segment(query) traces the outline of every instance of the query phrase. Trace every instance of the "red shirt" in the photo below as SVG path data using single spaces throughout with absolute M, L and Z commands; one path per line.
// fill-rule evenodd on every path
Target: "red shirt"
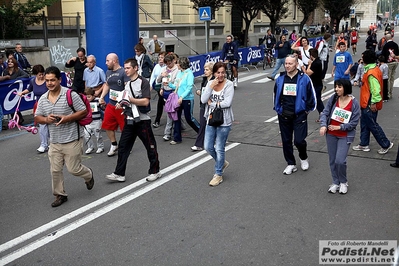
M 329 134 L 339 137 L 346 137 L 347 135 L 347 131 L 339 130 L 335 130 L 333 131 L 328 131 L 328 135 Z M 342 109 L 347 111 L 351 111 L 352 110 L 352 106 L 353 100 L 351 99 L 349 103 L 343 108 Z M 330 124 L 331 125 L 335 126 L 339 126 L 343 123 L 333 119 L 331 119 Z M 339 107 L 339 100 L 337 100 L 335 107 L 333 110 L 334 113 L 336 107 L 340 108 Z

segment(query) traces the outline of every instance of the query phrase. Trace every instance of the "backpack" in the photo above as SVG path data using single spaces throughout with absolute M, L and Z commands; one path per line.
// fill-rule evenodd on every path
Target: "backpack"
M 78 94 L 84 103 L 86 107 L 87 111 L 87 115 L 85 117 L 78 121 L 77 122 L 79 125 L 84 126 L 89 124 L 93 121 L 92 114 L 92 110 L 90 104 L 90 102 L 84 94 L 74 91 L 75 93 L 79 93 Z M 76 112 L 73 106 L 72 97 L 71 93 L 74 90 L 68 89 L 66 94 L 67 102 L 69 106 L 73 111 L 74 112 Z

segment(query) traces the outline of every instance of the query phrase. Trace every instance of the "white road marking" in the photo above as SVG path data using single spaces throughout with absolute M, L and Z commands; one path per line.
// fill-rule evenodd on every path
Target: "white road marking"
M 130 185 L 96 201 L 44 225 L 10 241 L 1 245 L 0 253 L 21 243 L 26 241 L 31 238 L 75 217 L 80 214 L 87 212 L 91 209 L 110 200 L 115 197 L 125 193 L 145 183 L 149 184 L 141 188 L 97 210 L 92 211 L 91 213 L 45 236 L 31 243 L 16 250 L 5 256 L 0 258 L 0 265 L 5 265 L 39 248 L 76 229 L 113 210 L 164 184 L 185 173 L 213 158 L 209 155 L 188 165 L 152 183 L 148 183 L 144 178 Z M 164 169 L 162 173 L 168 172 L 201 156 L 206 152 L 202 151 Z M 239 145 L 241 143 L 233 143 L 226 146 L 226 151 L 227 151 Z
M 241 82 L 257 78 L 263 76 L 267 75 L 264 73 L 258 73 L 256 74 L 255 74 L 239 78 L 241 77 L 239 75 L 238 78 L 238 82 Z

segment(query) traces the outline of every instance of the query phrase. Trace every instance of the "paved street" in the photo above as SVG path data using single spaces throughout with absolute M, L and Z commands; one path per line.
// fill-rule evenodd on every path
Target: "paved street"
M 224 175 L 224 182 L 216 187 L 207 186 L 213 174 L 213 160 L 204 152 L 191 152 L 190 147 L 194 145 L 196 133 L 190 129 L 184 131 L 182 144 L 173 146 L 162 139 L 166 115 L 161 119 L 161 128 L 153 129 L 156 136 L 163 177 L 152 184 L 145 181 L 149 164 L 143 144 L 138 140 L 132 151 L 127 168 L 126 183 L 111 183 L 104 177 L 115 169 L 117 157 L 108 158 L 106 153 L 85 155 L 82 163 L 94 169 L 95 181 L 94 189 L 88 192 L 83 180 L 71 176 L 64 170 L 68 201 L 56 209 L 50 206 L 53 199 L 47 154 L 38 154 L 39 137 L 23 131 L 7 130 L 0 133 L 1 154 L 0 221 L 0 265 L 110 265 L 290 265 L 301 266 L 318 265 L 319 240 L 398 240 L 399 230 L 398 224 L 399 212 L 398 207 L 399 170 L 388 166 L 395 158 L 398 145 L 399 83 L 399 70 L 392 98 L 379 113 L 378 120 L 388 137 L 396 146 L 385 155 L 379 155 L 377 142 L 371 137 L 370 152 L 356 152 L 351 150 L 348 159 L 348 194 L 344 195 L 326 193 L 331 180 L 324 137 L 319 137 L 318 113 L 314 112 L 309 115 L 309 129 L 308 144 L 310 169 L 305 172 L 301 170 L 289 176 L 281 174 L 285 167 L 278 126 L 273 109 L 272 96 L 274 82 L 266 78 L 272 69 L 263 70 L 259 68 L 240 69 L 239 86 L 236 90 L 233 105 L 235 120 L 227 148 L 226 157 L 230 164 Z M 333 81 L 329 75 L 326 81 L 327 89 L 323 96 L 327 99 L 333 92 Z M 152 99 L 151 117 L 155 117 L 156 99 Z M 199 101 L 196 97 L 195 114 L 198 118 Z M 361 38 L 358 51 L 364 49 L 364 38 Z M 111 145 L 103 132 L 106 149 Z M 354 88 L 354 95 L 358 97 L 360 88 Z M 354 144 L 358 144 L 360 127 Z M 359 51 L 354 60 L 360 59 Z

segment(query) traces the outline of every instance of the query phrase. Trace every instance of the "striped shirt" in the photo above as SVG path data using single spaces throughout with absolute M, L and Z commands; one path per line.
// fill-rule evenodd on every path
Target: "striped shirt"
M 66 97 L 67 88 L 61 87 L 60 93 L 57 99 L 54 104 L 48 100 L 48 96 L 49 92 L 47 92 L 40 97 L 35 115 L 36 116 L 42 116 L 46 117 L 51 114 L 58 115 L 64 115 L 64 116 L 72 114 L 73 112 L 72 108 L 68 105 Z M 80 131 L 80 138 L 84 135 L 83 127 L 78 125 L 76 121 L 62 124 L 56 127 L 54 122 L 53 124 L 48 124 L 50 135 L 50 143 L 56 143 L 60 144 L 69 143 L 79 139 L 78 127 Z M 71 93 L 74 110 L 79 111 L 84 110 L 87 108 L 77 93 Z

